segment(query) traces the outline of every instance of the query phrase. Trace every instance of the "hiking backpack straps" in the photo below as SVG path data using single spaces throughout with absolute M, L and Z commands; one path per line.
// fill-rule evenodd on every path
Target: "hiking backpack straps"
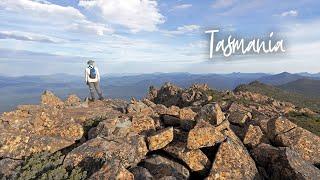
M 95 68 L 93 66 L 89 66 L 90 72 L 89 76 L 91 79 L 95 79 L 97 75 L 96 72 Z

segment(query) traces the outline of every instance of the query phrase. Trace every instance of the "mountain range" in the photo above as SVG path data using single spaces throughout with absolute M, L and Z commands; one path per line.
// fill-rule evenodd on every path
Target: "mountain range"
M 106 75 L 102 76 L 101 86 L 106 96 L 112 98 L 129 99 L 132 97 L 140 98 L 145 96 L 145 90 L 152 85 L 158 87 L 162 85 L 166 82 L 171 82 L 181 87 L 188 87 L 195 83 L 206 83 L 210 87 L 219 90 L 232 90 L 242 84 L 247 84 L 253 81 L 257 81 L 274 86 L 285 91 L 300 94 L 307 97 L 314 98 L 320 96 L 320 74 L 300 73 L 293 74 L 286 72 L 278 74 L 254 73 L 241 73 L 219 74 L 201 74 L 179 73 L 160 73 L 133 75 Z M 12 77 L 0 76 L 0 92 L 3 96 L 0 96 L 0 112 L 8 111 L 13 109 L 19 104 L 34 104 L 39 102 L 38 95 L 45 90 L 53 90 L 60 98 L 66 98 L 69 94 L 73 93 L 83 98 L 88 96 L 88 90 L 82 77 L 73 75 L 63 74 L 55 74 L 53 75 Z

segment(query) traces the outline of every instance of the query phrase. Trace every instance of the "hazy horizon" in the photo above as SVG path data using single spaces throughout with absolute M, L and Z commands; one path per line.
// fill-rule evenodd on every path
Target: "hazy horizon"
M 218 73 L 199 73 L 181 72 L 162 72 L 144 73 L 105 73 L 100 75 L 103 76 L 114 76 L 112 77 L 121 76 L 129 76 L 146 75 L 165 74 L 182 74 L 201 75 L 220 75 L 239 74 L 262 74 L 275 75 L 284 73 L 297 74 L 302 74 L 307 73 L 311 75 L 319 74 L 320 72 L 291 72 L 284 71 L 280 72 L 273 73 L 263 72 L 236 72 Z M 0 76 L 5 77 L 15 77 L 34 76 L 45 76 L 64 75 L 73 76 L 77 77 L 81 77 L 84 75 L 82 74 L 78 74 L 80 75 L 75 74 L 61 73 L 55 73 L 51 74 L 35 74 L 17 75 L 11 75 L 0 74 Z

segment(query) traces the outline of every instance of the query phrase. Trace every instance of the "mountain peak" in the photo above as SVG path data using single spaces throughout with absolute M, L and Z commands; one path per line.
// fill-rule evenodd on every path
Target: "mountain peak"
M 293 112 L 306 117 L 316 116 L 318 114 L 307 108 L 300 109 L 291 103 L 280 101 L 268 96 L 248 91 L 224 91 L 220 92 L 209 88 L 207 84 L 195 84 L 188 88 L 181 88 L 170 82 L 159 88 L 150 87 L 147 98 L 140 100 L 133 99 L 129 103 L 121 100 L 81 101 L 76 95 L 71 95 L 64 101 L 56 96 L 50 91 L 46 91 L 41 95 L 41 105 L 28 105 L 18 106 L 17 110 L 4 113 L 0 118 L 0 136 L 2 144 L 0 148 L 0 174 L 6 178 L 12 179 L 32 177 L 37 178 L 42 178 L 77 177 L 81 179 L 133 179 L 139 177 L 148 177 L 154 179 L 169 177 L 184 179 L 196 178 L 201 179 L 225 176 L 229 179 L 250 179 L 271 177 L 272 178 L 308 177 L 309 178 L 320 177 L 319 169 L 311 164 L 320 164 L 319 143 L 320 137 L 300 127 L 291 121 Z M 287 162 L 299 162 L 298 166 Z M 256 164 L 260 165 L 258 169 Z

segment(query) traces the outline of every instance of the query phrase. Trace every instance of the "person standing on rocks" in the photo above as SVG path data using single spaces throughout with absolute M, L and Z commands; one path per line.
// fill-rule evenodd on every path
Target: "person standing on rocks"
M 91 98 L 90 100 L 93 101 L 95 100 L 95 90 L 99 97 L 99 100 L 103 100 L 104 99 L 102 91 L 99 84 L 100 84 L 100 74 L 98 69 L 93 60 L 89 60 L 87 63 L 88 66 L 85 71 L 85 79 L 86 83 L 89 87 Z

